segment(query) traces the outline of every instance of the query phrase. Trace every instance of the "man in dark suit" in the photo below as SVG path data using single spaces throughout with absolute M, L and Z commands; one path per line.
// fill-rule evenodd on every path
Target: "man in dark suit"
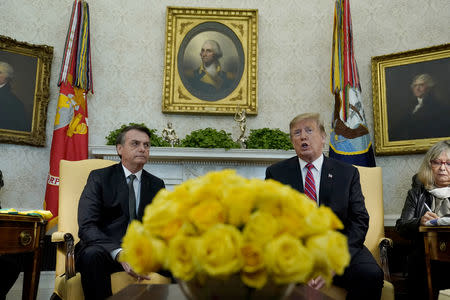
M 383 272 L 367 248 L 363 245 L 368 228 L 369 219 L 361 189 L 358 170 L 351 165 L 326 157 L 322 153 L 326 138 L 326 134 L 319 114 L 307 113 L 296 116 L 290 123 L 290 137 L 296 152 L 298 156 L 273 164 L 266 169 L 266 179 L 274 179 L 282 183 L 287 184 L 314 199 L 318 205 L 328 205 L 340 219 L 344 225 L 342 232 L 347 236 L 351 260 L 350 264 L 341 276 L 334 276 L 333 283 L 344 288 L 348 291 L 347 299 L 380 299 L 383 285 Z M 317 289 L 323 288 L 324 282 L 323 278 L 319 277 L 310 281 L 308 285 Z
M 28 120 L 26 114 L 25 110 L 24 105 L 16 96 L 11 89 L 11 81 L 13 77 L 14 72 L 12 67 L 8 63 L 0 61 L 0 129 L 4 129 L 24 131 L 29 131 L 31 127 L 31 119 Z
M 76 246 L 76 269 L 80 272 L 83 289 L 86 299 L 104 299 L 112 294 L 111 287 L 110 274 L 116 272 L 125 270 L 129 275 L 138 278 L 149 279 L 147 276 L 135 273 L 128 263 L 118 261 L 121 251 L 121 242 L 129 223 L 133 219 L 141 220 L 143 215 L 145 206 L 152 202 L 153 198 L 159 190 L 165 187 L 162 180 L 147 172 L 143 168 L 149 157 L 150 139 L 150 133 L 147 128 L 140 126 L 127 126 L 118 136 L 116 142 L 116 148 L 121 159 L 121 163 L 105 168 L 92 171 L 80 198 L 78 213 L 79 233 L 80 241 Z M 134 201 L 135 205 L 128 205 Z
M 450 110 L 450 104 L 448 100 L 446 101 L 438 99 L 434 92 L 435 83 L 432 77 L 428 74 L 424 73 L 414 77 L 410 86 L 413 97 L 401 102 L 403 115 L 398 116 L 398 122 L 389 129 L 389 138 L 394 141 L 401 140 L 421 139 L 449 137 L 450 119 L 447 114 Z

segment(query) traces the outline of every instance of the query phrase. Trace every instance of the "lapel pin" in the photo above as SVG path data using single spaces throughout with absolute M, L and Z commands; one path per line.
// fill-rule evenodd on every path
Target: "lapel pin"
M 333 176 L 333 175 L 329 173 L 328 176 L 330 178 L 334 177 Z

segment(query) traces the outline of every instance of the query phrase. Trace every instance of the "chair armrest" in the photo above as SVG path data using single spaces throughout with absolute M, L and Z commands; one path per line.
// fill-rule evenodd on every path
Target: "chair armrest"
M 381 266 L 384 273 L 384 280 L 385 280 L 390 282 L 391 278 L 390 279 L 390 274 L 388 262 L 388 250 L 392 248 L 393 246 L 393 241 L 389 238 L 382 238 L 379 240 L 380 258 Z
M 59 231 L 52 233 L 51 238 L 51 242 L 55 243 L 59 243 L 64 242 L 64 236 L 65 232 L 62 232 Z
M 61 247 L 65 255 L 65 271 L 66 279 L 70 279 L 70 278 L 75 276 L 76 274 L 75 268 L 74 247 L 74 238 L 72 234 L 71 233 L 61 232 L 54 232 L 51 237 L 51 241 L 57 243 L 64 243 L 63 247 Z

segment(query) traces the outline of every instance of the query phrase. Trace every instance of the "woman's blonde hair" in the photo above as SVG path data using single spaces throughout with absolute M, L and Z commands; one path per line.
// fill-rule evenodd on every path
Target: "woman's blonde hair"
M 446 140 L 437 143 L 429 149 L 425 155 L 421 165 L 418 172 L 418 179 L 420 180 L 427 190 L 434 189 L 434 176 L 431 165 L 431 161 L 436 159 L 443 153 L 447 153 L 450 157 L 450 140 Z

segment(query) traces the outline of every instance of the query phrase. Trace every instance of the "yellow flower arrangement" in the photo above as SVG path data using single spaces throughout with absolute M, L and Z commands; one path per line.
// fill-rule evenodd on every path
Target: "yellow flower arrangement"
M 161 267 L 170 270 L 176 278 L 186 281 L 208 277 L 224 279 L 232 275 L 238 274 L 245 285 L 259 289 L 266 285 L 269 281 L 278 285 L 293 283 L 304 283 L 320 275 L 330 284 L 333 273 L 342 274 L 350 259 L 346 237 L 337 231 L 344 226 L 328 207 L 317 207 L 313 201 L 290 187 L 272 180 L 247 179 L 238 175 L 232 169 L 216 172 L 210 172 L 204 176 L 189 180 L 175 187 L 173 191 L 161 190 L 156 196 L 151 204 L 146 207 L 142 223 L 135 221 L 131 223 L 123 240 L 121 260 L 128 262 L 137 273 L 157 272 Z

